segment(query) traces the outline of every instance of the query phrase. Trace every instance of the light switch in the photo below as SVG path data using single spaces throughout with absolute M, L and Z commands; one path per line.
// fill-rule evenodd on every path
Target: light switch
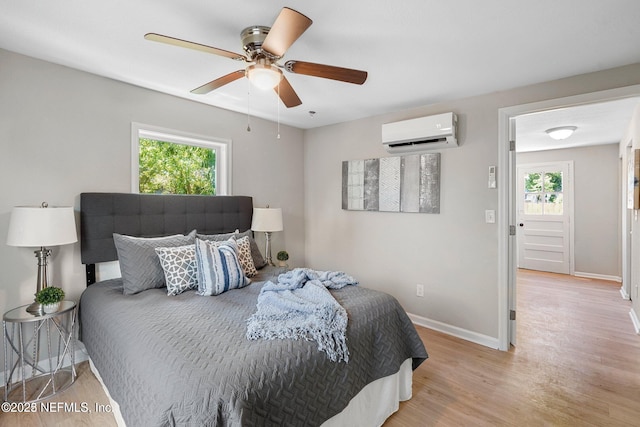
M 485 219 L 486 223 L 495 223 L 495 210 L 485 210 Z

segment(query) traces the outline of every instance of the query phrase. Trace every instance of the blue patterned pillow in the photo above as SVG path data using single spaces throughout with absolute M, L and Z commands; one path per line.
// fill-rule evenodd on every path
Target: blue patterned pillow
M 251 255 L 255 269 L 260 269 L 266 266 L 267 264 L 263 257 L 253 236 L 253 231 L 249 229 L 241 233 L 236 228 L 236 231 L 232 233 L 228 233 L 209 235 L 197 234 L 196 237 L 203 240 L 216 241 L 225 241 L 233 237 L 237 239 L 240 239 L 244 237 L 248 237 L 250 243 Z
M 195 252 L 195 244 L 176 247 L 166 247 L 154 248 L 157 253 L 164 272 L 167 291 L 168 296 L 178 295 L 187 290 L 197 288 L 197 266 Z
M 238 260 L 236 242 L 232 239 L 222 242 L 207 241 L 196 239 L 196 243 L 195 247 L 198 279 L 198 294 L 203 296 L 218 295 L 231 289 L 241 288 L 249 284 L 250 280 L 246 278 Z

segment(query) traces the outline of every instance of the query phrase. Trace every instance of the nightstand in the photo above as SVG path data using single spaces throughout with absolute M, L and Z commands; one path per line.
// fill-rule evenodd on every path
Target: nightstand
M 69 387 L 76 379 L 74 347 L 74 332 L 77 312 L 76 303 L 72 301 L 62 301 L 57 312 L 36 316 L 26 311 L 27 305 L 16 308 L 5 313 L 3 317 L 4 343 L 4 361 L 5 387 L 4 400 L 8 402 L 36 402 L 50 397 Z

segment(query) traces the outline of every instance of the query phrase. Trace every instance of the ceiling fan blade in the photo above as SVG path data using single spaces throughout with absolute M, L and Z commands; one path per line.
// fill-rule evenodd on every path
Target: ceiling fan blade
M 244 55 L 205 45 L 200 44 L 175 38 L 154 33 L 146 33 L 144 39 L 191 49 L 222 56 L 241 61 L 246 61 L 247 59 Z
M 245 76 L 245 70 L 238 70 L 214 80 L 191 91 L 191 93 L 198 94 L 206 94 L 218 88 L 234 81 Z
M 368 76 L 368 72 L 358 70 L 313 63 L 300 61 L 290 60 L 285 63 L 284 68 L 289 72 L 335 80 L 350 83 L 361 85 L 365 82 Z
M 278 94 L 280 98 L 287 108 L 291 108 L 302 104 L 302 102 L 289 82 L 283 75 L 279 84 L 274 89 Z
M 269 32 L 262 44 L 262 49 L 278 57 L 282 57 L 288 49 L 309 27 L 313 21 L 304 15 L 290 8 L 284 7 L 276 19 Z

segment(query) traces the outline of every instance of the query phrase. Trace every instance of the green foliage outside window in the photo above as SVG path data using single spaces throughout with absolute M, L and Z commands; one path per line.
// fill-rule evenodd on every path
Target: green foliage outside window
M 563 177 L 562 172 L 547 172 L 543 173 L 536 172 L 525 174 L 524 178 L 525 194 L 525 213 L 533 215 L 561 215 L 563 212 Z
M 144 138 L 139 138 L 139 193 L 184 194 L 203 194 L 216 195 L 215 180 L 216 155 L 215 150 L 207 148 L 173 143 Z
M 562 192 L 562 172 L 548 172 L 544 174 L 544 189 L 543 191 L 542 173 L 532 173 L 525 175 L 525 191 L 529 193 L 532 192 Z

